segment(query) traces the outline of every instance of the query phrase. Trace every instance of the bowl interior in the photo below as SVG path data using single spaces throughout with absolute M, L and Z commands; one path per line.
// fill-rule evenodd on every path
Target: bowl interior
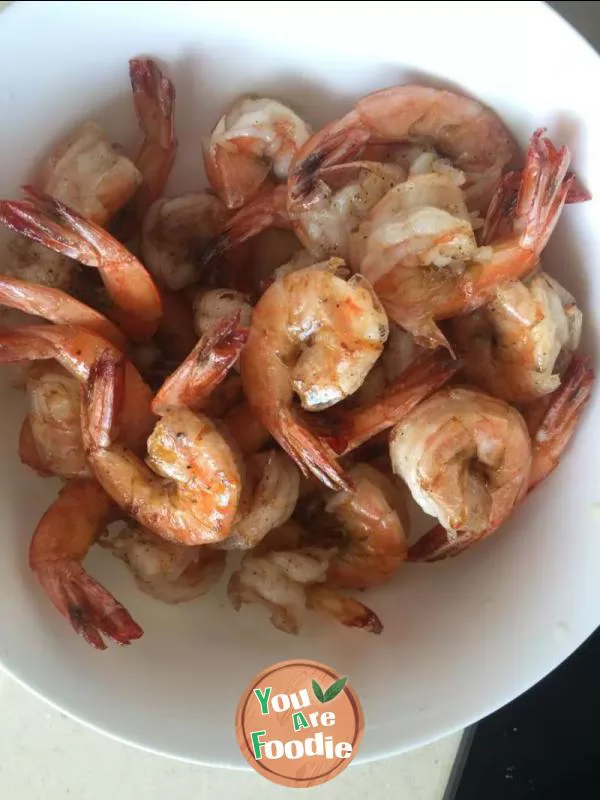
M 27 568 L 27 547 L 35 524 L 56 493 L 58 482 L 40 479 L 19 463 L 16 452 L 25 399 L 10 386 L 10 369 L 0 370 L 0 498 L 3 556 L 0 560 L 0 661 L 17 678 L 68 713 L 121 739 L 174 756 L 212 764 L 242 766 L 232 724 L 239 696 L 253 675 L 271 663 L 296 657 L 320 660 L 349 675 L 363 704 L 367 729 L 358 759 L 379 757 L 416 746 L 479 718 L 525 690 L 573 651 L 600 621 L 600 523 L 593 503 L 600 501 L 597 467 L 600 444 L 600 401 L 594 396 L 582 425 L 558 469 L 498 534 L 458 559 L 434 565 L 406 565 L 389 585 L 369 593 L 366 600 L 382 618 L 386 630 L 377 638 L 310 618 L 298 638 L 274 630 L 262 608 L 246 606 L 238 615 L 228 606 L 223 582 L 203 600 L 170 608 L 139 594 L 122 564 L 103 552 L 92 552 L 85 567 L 117 596 L 144 628 L 146 636 L 129 648 L 92 652 L 49 606 Z M 286 24 L 263 3 L 43 3 L 20 3 L 0 16 L 0 110 L 5 123 L 0 129 L 0 193 L 14 198 L 37 162 L 57 138 L 83 119 L 96 118 L 132 153 L 138 141 L 127 75 L 127 58 L 149 54 L 162 62 L 176 85 L 179 151 L 168 194 L 204 187 L 199 143 L 227 104 L 242 92 L 273 95 L 292 105 L 316 127 L 347 111 L 357 96 L 405 81 L 459 89 L 486 101 L 504 118 L 523 146 L 534 128 L 545 125 L 554 141 L 572 148 L 574 167 L 593 195 L 600 196 L 600 111 L 592 87 L 600 77 L 600 60 L 544 3 L 401 3 L 370 3 L 366 14 L 348 3 L 341 14 L 336 3 L 285 3 Z M 596 364 L 600 297 L 598 200 L 566 209 L 544 257 L 544 265 L 576 296 L 586 316 L 582 346 Z

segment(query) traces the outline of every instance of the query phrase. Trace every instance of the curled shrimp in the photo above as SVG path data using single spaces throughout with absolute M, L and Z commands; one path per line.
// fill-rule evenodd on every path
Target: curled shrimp
M 48 597 L 61 614 L 92 647 L 102 650 L 107 649 L 101 633 L 120 644 L 128 644 L 142 636 L 143 632 L 124 607 L 104 588 L 85 572 L 81 563 L 109 521 L 114 508 L 111 500 L 94 480 L 75 480 L 66 485 L 39 522 L 32 540 L 29 553 L 30 566 Z
M 93 365 L 104 352 L 116 359 L 122 358 L 122 354 L 107 341 L 89 332 L 66 325 L 47 325 L 31 325 L 14 328 L 6 327 L 0 329 L 0 363 L 10 363 L 54 359 L 83 385 L 88 381 Z M 152 393 L 132 364 L 128 360 L 125 365 L 125 388 L 120 416 L 123 424 L 123 435 L 129 447 L 138 452 L 143 449 L 154 422 L 150 406 Z
M 104 129 L 95 121 L 88 121 L 77 128 L 58 144 L 47 159 L 36 183 L 41 191 L 52 196 L 96 224 L 102 226 L 106 225 L 114 216 L 136 193 L 142 182 L 142 176 L 136 166 L 110 143 Z
M 429 347 L 450 346 L 436 322 L 473 311 L 490 301 L 499 285 L 509 280 L 521 278 L 534 268 L 558 220 L 572 181 L 565 177 L 570 157 L 567 147 L 557 151 L 539 129 L 532 137 L 527 155 L 510 232 L 481 248 L 477 246 L 470 219 L 458 186 L 444 174 L 418 175 L 393 189 L 373 208 L 355 235 L 356 246 L 350 260 L 372 283 L 388 314 L 396 323 L 413 334 L 419 344 Z
M 336 492 L 325 497 L 323 510 L 333 521 L 328 524 L 321 514 L 311 523 L 319 529 L 319 523 L 334 527 L 334 533 L 342 532 L 337 554 L 331 560 L 327 573 L 328 583 L 347 589 L 365 589 L 379 585 L 389 580 L 407 558 L 409 522 L 404 497 L 392 479 L 371 465 L 360 463 L 350 469 L 348 473 L 354 484 L 354 490 Z
M 472 203 L 485 209 L 504 169 L 516 155 L 515 145 L 507 129 L 495 113 L 478 102 L 458 94 L 416 85 L 403 85 L 379 91 L 363 97 L 345 117 L 327 126 L 308 140 L 298 153 L 290 171 L 289 190 L 292 203 L 310 196 L 323 168 L 360 158 L 367 145 L 388 145 L 416 139 L 433 144 L 440 153 L 448 156 L 453 164 L 466 174 Z
M 52 197 L 38 192 L 31 187 L 24 187 L 28 199 L 23 201 L 0 201 L 0 221 L 16 232 L 55 251 L 76 259 L 85 265 L 98 268 L 108 294 L 115 306 L 115 314 L 120 325 L 128 336 L 136 340 L 150 338 L 156 329 L 162 314 L 160 295 L 150 275 L 142 264 L 126 248 L 103 229 Z
M 209 261 L 271 227 L 292 229 L 300 241 L 317 261 L 332 256 L 348 259 L 351 233 L 379 200 L 392 188 L 406 178 L 406 172 L 398 165 L 361 161 L 348 164 L 340 164 L 323 170 L 308 202 L 290 204 L 286 186 L 268 186 L 253 199 L 231 217 L 220 234 L 204 253 L 203 261 Z
M 558 282 L 542 272 L 526 282 L 512 281 L 499 287 L 491 303 L 470 315 L 452 319 L 449 336 L 456 351 L 463 359 L 465 374 L 470 381 L 494 395 L 512 403 L 527 403 L 540 396 L 554 391 L 560 383 L 560 376 L 579 344 L 582 322 L 582 315 L 573 298 Z
M 293 393 L 297 393 L 304 409 L 314 411 L 329 407 L 358 389 L 381 352 L 388 333 L 387 318 L 369 284 L 358 275 L 346 281 L 335 274 L 341 262 L 334 259 L 329 262 L 295 272 L 271 285 L 254 308 L 248 341 L 241 355 L 242 378 L 248 403 L 259 419 L 305 474 L 311 472 L 330 487 L 348 488 L 341 469 L 324 443 L 318 441 L 302 423 L 292 408 Z
M 177 291 L 196 282 L 201 276 L 200 263 L 201 257 L 208 242 L 221 231 L 227 220 L 228 212 L 219 199 L 207 192 L 185 194 L 175 198 L 162 198 L 155 201 L 149 209 L 144 219 L 141 236 L 141 254 L 144 263 L 159 283 L 173 291 Z
M 257 192 L 269 176 L 280 182 L 287 180 L 290 163 L 299 149 L 309 138 L 311 131 L 305 122 L 292 110 L 272 98 L 246 97 L 239 98 L 218 121 L 209 138 L 203 145 L 204 164 L 209 183 L 229 209 L 239 208 L 247 203 Z
M 80 383 L 57 363 L 51 361 L 33 365 L 28 372 L 26 386 L 29 403 L 29 410 L 21 430 L 19 451 L 22 462 L 30 466 L 41 474 L 58 476 L 66 479 L 90 476 L 83 447 L 80 419 Z
M 149 208 L 162 194 L 168 180 L 175 158 L 177 147 L 177 141 L 174 128 L 175 87 L 153 59 L 135 58 L 129 61 L 129 71 L 135 110 L 139 126 L 144 135 L 143 141 L 136 157 L 135 164 L 142 177 L 141 186 L 117 223 L 118 236 L 126 242 L 140 226 Z
M 419 405 L 393 428 L 390 438 L 390 455 L 394 472 L 406 482 L 415 500 L 426 513 L 436 517 L 446 531 L 449 540 L 476 538 L 491 526 L 497 527 L 507 518 L 526 493 L 531 464 L 531 442 L 523 417 L 503 401 L 478 391 L 461 387 L 448 387 L 439 391 Z
M 0 304 L 31 315 L 42 317 L 50 322 L 70 325 L 84 329 L 101 336 L 123 351 L 127 349 L 127 340 L 117 326 L 103 315 L 63 291 L 7 276 L 0 276 Z
M 226 554 L 211 547 L 182 545 L 170 542 L 146 529 L 130 523 L 114 537 L 99 541 L 101 545 L 111 550 L 113 554 L 124 562 L 140 590 L 156 599 L 169 604 L 176 604 L 192 601 L 205 594 L 222 576 L 226 562 Z
M 240 518 L 233 526 L 229 535 L 219 546 L 225 549 L 252 549 L 273 529 L 286 523 L 292 515 L 298 501 L 300 486 L 300 473 L 292 460 L 284 453 L 273 450 L 267 453 L 257 453 L 246 460 L 245 479 L 245 490 L 251 495 L 247 509 L 242 511 Z
M 118 441 L 118 432 L 124 428 L 119 418 L 123 387 L 123 360 L 108 352 L 100 356 L 90 374 L 82 408 L 82 429 L 85 452 L 92 470 L 107 493 L 141 525 L 162 537 L 179 544 L 197 545 L 218 542 L 228 535 L 235 519 L 241 492 L 241 457 L 234 445 L 205 414 L 194 414 L 188 407 L 177 407 L 183 398 L 190 398 L 180 376 L 184 375 L 203 397 L 207 392 L 207 382 L 200 374 L 203 370 L 216 381 L 222 376 L 221 361 L 202 358 L 199 362 L 194 351 L 170 380 L 170 386 L 155 398 L 152 409 L 161 416 L 147 442 L 148 455 L 145 463 Z M 191 398 L 190 406 L 201 406 Z
M 574 434 L 586 405 L 590 398 L 595 375 L 582 358 L 575 356 L 563 376 L 562 384 L 550 395 L 543 396 L 529 404 L 525 410 L 527 425 L 532 439 L 532 452 L 531 465 L 528 475 L 526 488 L 529 493 L 558 467 L 562 455 Z M 478 535 L 452 536 L 440 525 L 434 527 L 410 547 L 408 559 L 412 561 L 425 561 L 432 562 L 458 555 L 475 542 L 481 541 L 496 531 L 500 523 L 496 521 Z
M 333 551 L 321 548 L 298 547 L 297 529 L 296 525 L 274 531 L 275 539 L 259 553 L 252 551 L 245 555 L 238 570 L 232 573 L 228 586 L 228 596 L 234 608 L 239 611 L 244 603 L 258 603 L 267 607 L 271 613 L 271 622 L 278 629 L 290 634 L 298 634 L 304 609 L 307 607 L 332 616 L 344 626 L 360 628 L 371 633 L 381 633 L 383 627 L 377 615 L 369 608 L 353 598 L 343 596 L 324 583 Z M 280 531 L 284 534 L 285 543 L 276 541 L 281 538 Z

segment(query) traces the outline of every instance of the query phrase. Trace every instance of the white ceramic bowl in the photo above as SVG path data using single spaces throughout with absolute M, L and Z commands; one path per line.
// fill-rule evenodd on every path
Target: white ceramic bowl
M 85 565 L 127 606 L 146 632 L 132 647 L 95 652 L 76 636 L 48 603 L 27 568 L 27 545 L 37 520 L 56 494 L 57 482 L 36 478 L 15 456 L 24 399 L 8 386 L 5 368 L 1 371 L 0 507 L 2 511 L 0 661 L 14 677 L 65 712 L 98 729 L 133 744 L 168 755 L 214 765 L 242 766 L 234 735 L 234 712 L 241 692 L 255 673 L 274 662 L 295 657 L 317 659 L 349 675 L 364 705 L 366 731 L 358 760 L 374 759 L 415 747 L 474 721 L 517 696 L 566 658 L 600 623 L 600 522 L 593 504 L 599 501 L 600 395 L 597 391 L 562 465 L 497 535 L 453 561 L 405 567 L 391 584 L 369 594 L 368 600 L 385 622 L 380 638 L 313 621 L 298 638 L 272 629 L 262 608 L 247 607 L 237 614 L 228 606 L 222 585 L 204 600 L 174 609 L 149 600 L 137 591 L 121 563 L 101 551 L 92 554 Z M 542 2 L 437 3 L 433 2 L 301 3 L 47 2 L 18 3 L 0 15 L 0 195 L 15 198 L 36 161 L 60 134 L 91 115 L 106 125 L 115 140 L 133 147 L 137 140 L 126 61 L 137 54 L 161 59 L 176 84 L 179 154 L 168 191 L 177 192 L 204 186 L 199 141 L 234 96 L 249 91 L 282 97 L 317 126 L 347 111 L 357 97 L 376 89 L 408 81 L 457 88 L 487 101 L 506 121 L 524 145 L 535 127 L 546 124 L 554 141 L 572 147 L 575 169 L 595 196 L 600 197 L 600 112 L 594 87 L 600 83 L 600 60 L 586 43 Z M 575 294 L 586 313 L 583 347 L 596 361 L 600 299 L 600 228 L 596 200 L 566 209 L 546 253 L 545 266 Z

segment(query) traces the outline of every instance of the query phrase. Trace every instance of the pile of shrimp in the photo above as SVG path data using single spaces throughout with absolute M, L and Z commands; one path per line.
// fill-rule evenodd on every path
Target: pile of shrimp
M 338 623 L 380 635 L 384 623 L 358 593 L 401 579 L 410 562 L 432 562 L 457 555 L 499 530 L 537 485 L 556 468 L 590 397 L 594 374 L 578 350 L 583 318 L 575 299 L 543 266 L 544 251 L 564 207 L 590 198 L 569 170 L 570 152 L 536 129 L 523 156 L 496 113 L 466 96 L 416 85 L 396 86 L 362 97 L 348 113 L 316 132 L 297 112 L 271 97 L 238 97 L 199 144 L 193 170 L 204 169 L 210 187 L 174 197 L 165 190 L 177 153 L 174 85 L 154 60 L 134 57 L 128 67 L 142 144 L 129 156 L 97 121 L 87 121 L 56 144 L 18 199 L 0 201 L 0 221 L 11 230 L 0 281 L 0 302 L 18 322 L 0 327 L 0 362 L 26 364 L 14 389 L 26 394 L 27 408 L 19 438 L 19 459 L 42 478 L 59 478 L 63 486 L 33 532 L 28 563 L 48 601 L 91 646 L 105 650 L 107 639 L 125 645 L 141 637 L 144 630 L 121 603 L 86 571 L 82 562 L 95 544 L 119 559 L 141 591 L 164 603 L 194 602 L 225 579 L 231 607 L 260 603 L 280 631 L 296 634 L 309 610 Z M 428 532 L 415 537 L 414 509 L 429 517 Z

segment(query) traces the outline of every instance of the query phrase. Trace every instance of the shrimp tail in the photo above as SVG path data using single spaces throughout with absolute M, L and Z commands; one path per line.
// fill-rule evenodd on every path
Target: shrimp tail
M 202 254 L 201 263 L 202 267 L 209 266 L 226 253 L 270 227 L 290 228 L 290 221 L 287 211 L 287 189 L 285 185 L 275 186 L 268 185 L 253 199 L 231 217 L 224 230 L 207 245 Z
M 0 304 L 13 308 L 28 314 L 42 317 L 50 322 L 67 324 L 86 329 L 106 339 L 122 350 L 127 349 L 127 341 L 124 335 L 109 319 L 65 292 L 38 284 L 3 275 L 0 279 Z
M 362 126 L 357 116 L 351 115 L 341 126 L 337 123 L 327 126 L 308 140 L 299 151 L 291 170 L 288 183 L 289 191 L 289 197 L 292 203 L 306 199 L 314 189 L 320 171 L 328 167 L 337 165 L 356 157 L 370 138 L 370 132 Z
M 19 234 L 90 267 L 98 268 L 108 294 L 116 307 L 115 314 L 120 325 L 131 338 L 143 340 L 153 335 L 162 314 L 160 295 L 154 281 L 143 265 L 119 242 L 104 229 L 82 216 L 60 201 L 29 186 L 23 186 L 27 199 L 23 201 L 0 201 L 0 222 Z
M 330 615 L 345 626 L 359 628 L 369 633 L 380 634 L 383 630 L 383 624 L 375 612 L 359 601 L 347 596 L 342 595 L 335 591 L 325 586 L 315 584 L 306 587 L 306 597 L 307 607 Z
M 363 443 L 396 424 L 421 402 L 443 386 L 462 368 L 462 362 L 438 350 L 426 352 L 416 357 L 409 365 L 385 390 L 382 395 L 372 402 L 346 414 L 333 423 L 334 427 L 325 438 L 336 453 L 345 455 L 362 445 Z
M 105 589 L 86 573 L 79 564 L 57 562 L 52 569 L 37 572 L 38 579 L 46 593 L 57 609 L 71 624 L 74 630 L 96 649 L 105 651 L 106 645 L 101 637 L 102 633 L 117 643 L 125 645 L 143 636 L 143 630 L 132 618 L 128 611 Z
M 248 337 L 249 331 L 240 325 L 241 310 L 234 314 L 220 320 L 204 334 L 195 347 L 178 369 L 169 376 L 157 393 L 152 403 L 154 413 L 161 413 L 172 407 L 182 407 L 199 412 L 206 404 L 212 392 L 225 378 L 238 357 Z
M 78 215 L 57 199 L 38 191 L 30 186 L 23 186 L 24 190 L 29 199 L 21 201 L 0 201 L 0 222 L 16 233 L 59 253 L 84 263 L 91 262 L 89 266 L 96 266 L 97 260 L 95 250 L 81 236 L 77 228 Z
M 303 426 L 289 409 L 279 410 L 278 430 L 277 439 L 283 448 L 297 464 L 305 477 L 312 474 L 330 489 L 352 491 L 352 483 L 336 460 L 333 452 L 327 443 L 320 440 Z
M 593 370 L 588 367 L 585 359 L 581 357 L 574 357 L 562 380 L 561 385 L 553 394 L 545 414 L 537 430 L 533 436 L 533 455 L 532 466 L 529 483 L 530 492 L 556 468 L 562 455 L 573 435 L 585 406 L 590 399 L 595 376 Z
M 478 537 L 468 534 L 452 536 L 438 523 L 409 548 L 407 560 L 411 562 L 434 562 L 458 555 L 470 546 Z
M 135 197 L 120 214 L 114 225 L 115 236 L 125 242 L 131 239 L 139 228 L 148 209 L 162 194 L 172 168 L 176 156 L 177 144 L 174 128 L 174 115 L 175 89 L 173 84 L 164 74 L 153 59 L 136 58 L 129 60 L 129 71 L 135 109 L 139 126 L 145 137 L 136 159 L 136 165 L 142 175 L 143 182 Z
M 89 435 L 89 440 L 96 448 L 107 448 L 118 437 L 118 425 L 120 414 L 123 408 L 125 396 L 125 372 L 126 362 L 125 358 L 118 358 L 107 349 L 99 357 L 91 367 L 89 377 L 86 384 L 82 386 L 82 410 L 84 433 L 84 441 Z
M 517 230 L 521 235 L 521 243 L 524 248 L 529 249 L 539 255 L 545 247 L 556 225 L 574 179 L 574 175 L 566 176 L 571 157 L 569 149 L 565 146 L 556 149 L 550 140 L 544 136 L 545 128 L 540 128 L 535 131 L 531 138 L 516 204 L 515 214 Z

